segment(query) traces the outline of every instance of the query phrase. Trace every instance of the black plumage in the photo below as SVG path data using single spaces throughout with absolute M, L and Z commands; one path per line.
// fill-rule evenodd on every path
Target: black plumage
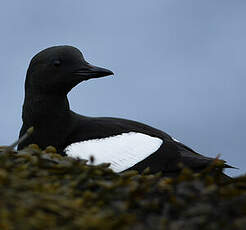
M 21 137 L 29 127 L 34 126 L 35 132 L 17 147 L 21 149 L 29 144 L 34 143 L 38 144 L 41 148 L 51 145 L 55 146 L 58 152 L 64 154 L 64 149 L 73 143 L 94 139 L 104 138 L 131 132 L 141 133 L 160 138 L 163 142 L 159 149 L 143 160 L 128 168 L 140 171 L 149 166 L 152 172 L 162 171 L 168 175 L 178 172 L 180 162 L 196 171 L 203 169 L 211 163 L 214 159 L 199 154 L 190 148 L 181 143 L 176 141 L 166 133 L 162 131 L 138 122 L 119 118 L 91 117 L 84 116 L 77 114 L 70 110 L 67 95 L 70 90 L 79 83 L 92 78 L 96 78 L 113 75 L 111 71 L 106 69 L 93 66 L 86 62 L 81 52 L 76 48 L 69 46 L 58 46 L 45 49 L 33 57 L 27 72 L 25 84 L 25 97 L 22 116 L 23 124 L 20 133 Z

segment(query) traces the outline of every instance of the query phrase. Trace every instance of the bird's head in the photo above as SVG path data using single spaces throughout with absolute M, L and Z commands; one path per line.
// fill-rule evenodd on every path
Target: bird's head
M 113 75 L 113 72 L 104 68 L 97 67 L 90 64 L 86 62 L 81 52 L 77 48 L 70 46 L 55 46 L 46 49 L 40 52 L 32 58 L 27 73 L 26 82 L 25 86 L 27 91 L 43 93 L 66 94 L 75 86 L 79 83 L 86 80 L 93 78 L 98 78 L 106 76 Z

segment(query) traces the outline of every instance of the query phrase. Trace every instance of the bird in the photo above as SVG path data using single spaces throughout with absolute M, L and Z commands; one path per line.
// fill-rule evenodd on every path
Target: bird
M 181 169 L 180 165 L 190 168 L 195 172 L 199 172 L 205 168 L 213 162 L 215 158 L 207 157 L 193 150 L 161 130 L 139 122 L 126 119 L 109 117 L 92 117 L 78 114 L 70 110 L 67 94 L 77 85 L 90 79 L 94 79 L 114 75 L 114 73 L 108 69 L 95 66 L 88 63 L 80 50 L 72 46 L 64 45 L 50 47 L 41 51 L 33 57 L 30 63 L 26 74 L 25 85 L 25 96 L 22 111 L 22 125 L 19 136 L 23 136 L 29 127 L 33 126 L 35 130 L 33 134 L 18 145 L 18 151 L 33 143 L 38 144 L 41 149 L 51 145 L 55 147 L 60 154 L 74 158 L 87 160 L 93 164 L 110 163 L 110 167 L 114 172 L 119 173 L 129 170 L 136 170 L 142 173 L 147 167 L 153 173 L 162 172 L 166 175 L 178 175 Z M 224 162 L 224 167 L 231 167 Z

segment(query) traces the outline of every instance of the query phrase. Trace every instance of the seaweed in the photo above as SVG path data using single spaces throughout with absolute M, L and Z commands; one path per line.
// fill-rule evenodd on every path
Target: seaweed
M 123 173 L 117 174 L 112 171 L 107 163 L 95 166 L 87 164 L 86 160 L 78 160 L 57 154 L 55 148 L 51 146 L 42 151 L 37 145 L 31 145 L 26 148 L 17 152 L 12 148 L 0 147 L 0 230 L 58 229 L 60 230 L 75 229 L 95 230 L 100 229 L 115 229 L 120 230 L 137 229 L 148 229 L 189 230 L 198 229 L 203 230 L 222 229 L 226 230 L 245 229 L 246 223 L 246 176 L 224 180 L 223 167 L 218 159 L 208 168 L 197 174 L 187 168 L 183 168 L 179 176 L 172 178 L 165 177 L 162 173 L 151 174 L 148 168 L 141 174 L 136 171 L 127 171 Z

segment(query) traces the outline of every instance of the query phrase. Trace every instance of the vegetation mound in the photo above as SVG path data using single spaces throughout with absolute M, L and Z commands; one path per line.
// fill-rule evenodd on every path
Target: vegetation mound
M 3 147 L 0 153 L 0 230 L 6 230 L 18 229 L 23 230 L 43 229 L 62 230 L 73 229 L 94 230 L 101 229 L 105 230 L 112 229 L 123 230 L 134 229 L 138 230 L 143 229 L 153 230 L 157 229 L 180 230 L 205 229 L 209 230 L 218 229 L 228 230 L 245 229 L 246 223 L 246 175 L 226 181 L 222 180 L 222 169 L 220 161 L 215 160 L 214 164 L 199 174 L 194 173 L 185 167 L 177 178 L 165 178 L 161 173 L 155 174 L 150 174 L 148 168 L 141 174 L 135 171 L 128 171 L 117 175 L 108 168 L 108 163 L 97 166 L 89 166 L 83 161 L 61 156 L 55 152 L 54 147 L 49 147 L 42 151 L 34 144 L 21 151 L 16 152 Z

